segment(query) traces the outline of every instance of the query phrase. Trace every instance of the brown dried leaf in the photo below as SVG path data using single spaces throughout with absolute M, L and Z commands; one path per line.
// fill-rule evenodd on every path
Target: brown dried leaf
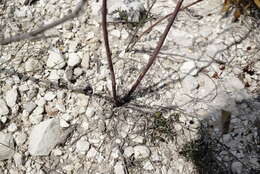
M 260 0 L 254 0 L 255 4 L 259 7 L 257 8 L 260 8 Z
M 234 18 L 235 20 L 239 19 L 239 18 L 241 15 L 241 10 L 240 9 L 236 9 L 234 13 Z
M 226 12 L 231 8 L 232 4 L 232 0 L 225 0 L 224 3 L 222 10 L 222 12 Z

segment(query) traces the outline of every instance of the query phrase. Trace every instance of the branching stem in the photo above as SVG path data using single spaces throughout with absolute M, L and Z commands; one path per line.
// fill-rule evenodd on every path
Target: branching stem
M 173 13 L 172 15 L 171 13 L 171 18 L 170 18 L 168 23 L 165 29 L 158 42 L 157 46 L 154 51 L 149 60 L 147 64 L 133 85 L 130 90 L 127 94 L 123 99 L 123 101 L 127 101 L 131 95 L 136 89 L 152 65 L 155 61 L 160 50 L 165 40 L 172 25 L 175 20 L 178 13 L 183 2 L 183 0 L 179 0 L 177 4 Z

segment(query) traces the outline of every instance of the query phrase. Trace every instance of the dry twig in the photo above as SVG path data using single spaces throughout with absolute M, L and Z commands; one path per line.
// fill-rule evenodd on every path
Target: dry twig
M 80 2 L 72 13 L 54 22 L 43 26 L 33 31 L 26 33 L 22 34 L 18 34 L 12 37 L 4 39 L 1 42 L 0 40 L 0 45 L 5 45 L 9 44 L 13 42 L 17 42 L 23 40 L 28 40 L 26 39 L 32 40 L 39 37 L 38 36 L 38 35 L 61 24 L 78 16 L 80 12 L 83 8 L 87 1 L 88 0 L 81 0 L 81 2 Z

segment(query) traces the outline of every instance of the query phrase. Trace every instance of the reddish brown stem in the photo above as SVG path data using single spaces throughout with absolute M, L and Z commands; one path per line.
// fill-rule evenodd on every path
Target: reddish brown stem
M 114 101 L 116 106 L 118 105 L 117 95 L 116 94 L 116 83 L 114 70 L 112 61 L 110 48 L 109 43 L 107 27 L 107 0 L 103 0 L 102 9 L 102 27 L 103 31 L 104 43 L 106 51 L 107 59 L 109 67 L 111 77 L 112 87 L 112 92 Z
M 138 41 L 146 34 L 150 32 L 153 28 L 154 27 L 160 23 L 174 14 L 174 12 L 173 12 L 171 13 L 170 13 L 165 16 L 161 18 L 156 22 L 153 24 L 140 34 L 140 36 L 138 36 L 133 44 L 128 50 L 131 50 L 137 41 Z M 179 11 L 181 11 L 190 7 L 204 0 L 198 0 L 180 9 Z
M 165 40 L 172 25 L 175 20 L 178 13 L 183 2 L 183 0 L 179 0 L 171 17 L 165 29 L 158 42 L 157 46 L 154 51 L 149 60 L 146 66 L 140 74 L 136 81 L 133 85 L 129 92 L 124 98 L 125 101 L 128 100 L 128 99 L 131 95 L 136 89 L 152 65 L 155 61 L 160 50 Z

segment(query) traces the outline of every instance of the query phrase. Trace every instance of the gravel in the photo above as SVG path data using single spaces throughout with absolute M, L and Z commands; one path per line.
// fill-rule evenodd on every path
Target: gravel
M 104 173 L 127 174 L 139 173 L 148 174 L 165 173 L 169 174 L 226 173 L 230 172 L 244 174 L 259 173 L 260 164 L 258 159 L 259 145 L 259 110 L 260 106 L 259 93 L 260 67 L 259 60 L 259 31 L 254 28 L 255 22 L 253 18 L 242 18 L 236 23 L 232 21 L 232 15 L 224 16 L 221 12 L 221 0 L 204 1 L 181 12 L 174 23 L 156 61 L 146 75 L 129 102 L 119 107 L 114 107 L 111 86 L 110 75 L 101 29 L 101 1 L 89 1 L 80 15 L 72 20 L 48 30 L 36 40 L 23 41 L 1 46 L 0 61 L 0 173 Z M 117 96 L 121 97 L 126 94 L 149 59 L 167 23 L 167 19 L 139 40 L 130 52 L 125 51 L 135 30 L 135 24 L 151 4 L 144 0 L 108 0 L 108 32 L 117 85 Z M 0 7 L 2 35 L 6 37 L 25 31 L 31 31 L 42 25 L 62 18 L 74 9 L 78 1 L 37 1 L 25 6 L 23 1 L 4 1 Z M 174 9 L 176 2 L 171 0 L 157 0 L 152 9 L 148 21 L 138 30 L 138 35 L 158 19 L 169 13 Z M 194 1 L 186 0 L 185 5 Z

